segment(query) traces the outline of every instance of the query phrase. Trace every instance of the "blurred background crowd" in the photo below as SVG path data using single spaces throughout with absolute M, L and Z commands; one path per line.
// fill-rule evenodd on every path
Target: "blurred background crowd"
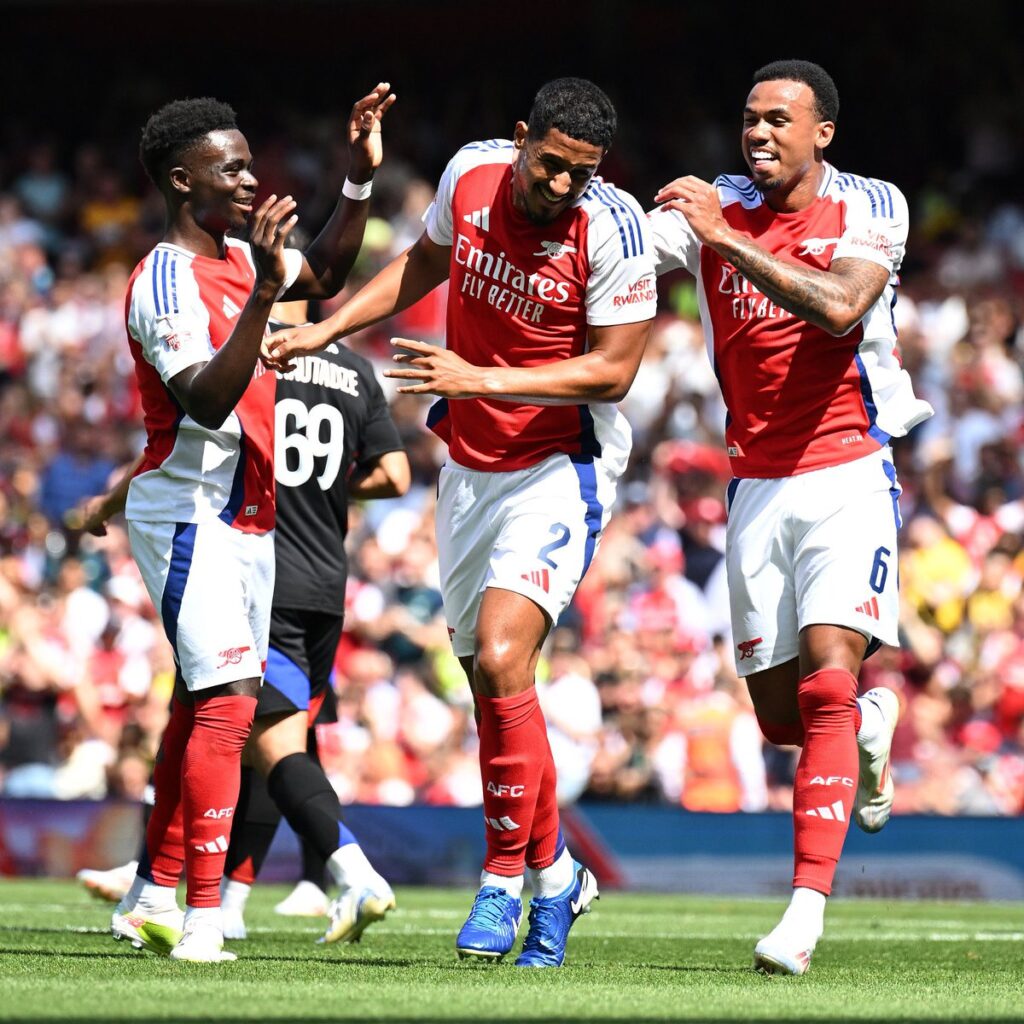
M 41 121 L 5 113 L 0 171 L 0 796 L 141 798 L 162 729 L 174 673 L 170 651 L 130 555 L 122 523 L 95 539 L 74 529 L 77 503 L 103 490 L 144 443 L 138 394 L 124 332 L 124 294 L 131 268 L 161 236 L 162 204 L 133 155 L 144 115 L 167 99 L 194 93 L 179 71 L 159 88 L 139 70 L 131 103 L 113 89 L 93 107 L 95 122 Z M 861 686 L 890 685 L 904 704 L 895 740 L 896 812 L 1014 815 L 1024 813 L 1024 209 L 1018 187 L 1024 135 L 1006 83 L 981 76 L 959 98 L 935 141 L 935 161 L 864 145 L 880 86 L 859 80 L 855 61 L 802 49 L 832 69 L 845 104 L 831 158 L 843 169 L 895 180 L 911 202 L 911 233 L 896 315 L 903 362 L 937 414 L 894 447 L 902 496 L 902 648 L 885 648 L 866 663 Z M 564 799 L 650 801 L 721 812 L 788 808 L 796 753 L 763 744 L 733 662 L 723 561 L 725 506 L 724 408 L 704 349 L 693 286 L 683 274 L 661 280 L 660 313 L 641 370 L 623 409 L 634 429 L 635 450 L 598 555 L 573 604 L 550 635 L 539 677 Z M 353 508 L 346 629 L 336 660 L 337 721 L 319 726 L 320 755 L 344 802 L 474 804 L 481 801 L 472 706 L 467 684 L 450 652 L 438 583 L 432 518 L 434 486 L 444 447 L 423 429 L 427 402 L 392 394 L 392 412 L 410 453 L 415 484 L 405 498 Z M 415 238 L 443 161 L 464 141 L 509 133 L 536 85 L 564 68 L 532 69 L 515 90 L 490 81 L 472 98 L 394 79 L 400 100 L 385 126 L 386 162 L 375 185 L 372 218 L 350 291 Z M 779 53 L 747 47 L 731 79 L 700 79 L 711 98 L 693 94 L 631 126 L 630 85 L 612 81 L 624 130 L 602 171 L 648 204 L 657 186 L 679 173 L 739 172 L 739 112 L 751 70 Z M 316 232 L 339 193 L 346 159 L 337 87 L 309 107 L 282 97 L 263 110 L 226 77 L 204 86 L 237 106 L 254 151 L 261 193 L 295 194 L 306 230 Z M 352 347 L 383 367 L 391 335 L 443 339 L 443 289 L 400 317 L 351 340 Z M 381 74 L 344 74 L 352 100 Z M 566 69 L 605 81 L 592 67 Z M 843 143 L 847 109 L 852 145 Z

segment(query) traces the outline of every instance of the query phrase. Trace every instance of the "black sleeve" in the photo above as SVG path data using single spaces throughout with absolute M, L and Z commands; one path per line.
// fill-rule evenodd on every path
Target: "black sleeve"
M 381 387 L 371 367 L 360 368 L 360 375 L 367 402 L 367 414 L 355 457 L 357 464 L 361 467 L 389 452 L 404 450 L 404 446 L 392 418 Z

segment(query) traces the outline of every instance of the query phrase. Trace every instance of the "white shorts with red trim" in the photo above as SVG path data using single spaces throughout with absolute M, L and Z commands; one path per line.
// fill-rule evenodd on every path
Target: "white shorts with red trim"
M 440 470 L 436 522 L 442 595 L 454 653 L 462 658 L 474 654 L 477 618 L 484 591 L 488 586 L 520 593 L 537 604 L 554 624 L 571 600 L 594 555 L 615 499 L 617 468 L 598 458 L 556 454 L 527 469 L 505 472 L 485 472 L 468 469 L 450 461 Z
M 775 479 L 736 478 L 729 484 L 726 560 L 737 671 L 743 677 L 799 657 L 799 631 L 811 624 L 832 624 L 856 630 L 868 638 L 870 651 L 880 642 L 897 646 L 899 613 L 897 547 L 900 489 L 888 447 L 856 461 L 791 477 Z
M 177 663 L 190 692 L 249 678 L 261 678 L 267 655 L 270 615 L 275 573 L 273 532 L 258 534 L 240 532 L 219 519 L 197 523 L 128 522 L 131 550 L 155 607 L 160 614 Z

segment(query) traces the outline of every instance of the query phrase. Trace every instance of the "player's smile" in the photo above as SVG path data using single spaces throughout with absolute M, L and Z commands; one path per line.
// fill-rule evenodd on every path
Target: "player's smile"
M 551 128 L 542 139 L 528 138 L 526 123 L 518 122 L 514 140 L 519 153 L 513 168 L 513 204 L 531 221 L 538 224 L 549 223 L 583 194 L 597 169 L 605 151 L 599 146 L 571 138 L 556 128 Z
M 253 210 L 258 182 L 251 170 L 252 157 L 245 137 L 238 130 L 220 130 L 208 134 L 188 159 L 190 198 L 196 221 L 213 230 L 227 230 L 244 226 Z
M 834 125 L 818 120 L 813 92 L 805 83 L 786 80 L 774 80 L 758 83 L 749 94 L 743 116 L 742 149 L 754 183 L 763 192 L 773 192 L 797 184 L 815 167 L 815 148 L 826 146 Z

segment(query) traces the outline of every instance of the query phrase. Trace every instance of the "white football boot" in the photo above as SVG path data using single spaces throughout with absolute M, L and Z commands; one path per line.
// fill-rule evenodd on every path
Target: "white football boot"
M 146 949 L 163 956 L 167 956 L 182 938 L 184 923 L 184 913 L 177 906 L 157 911 L 137 907 L 127 908 L 119 904 L 112 915 L 111 932 L 115 940 L 128 940 L 135 949 Z
M 890 769 L 890 755 L 894 731 L 898 721 L 900 708 L 898 696 L 890 689 L 877 687 L 868 691 L 860 699 L 863 715 L 866 710 L 875 721 L 870 724 L 866 721 L 858 734 L 859 776 L 853 815 L 857 824 L 865 833 L 879 832 L 889 820 L 894 800 L 894 785 Z M 876 712 L 863 705 L 872 705 Z
M 758 971 L 769 974 L 802 975 L 807 972 L 817 943 L 823 933 L 826 898 L 823 894 L 805 887 L 799 887 L 794 890 L 791 902 L 778 925 L 766 936 L 757 943 L 754 952 L 753 966 Z
M 238 959 L 235 953 L 223 950 L 223 930 L 218 922 L 219 915 L 204 915 L 198 918 L 186 919 L 183 933 L 179 941 L 170 951 L 169 955 L 172 960 L 206 963 L 234 961 Z
M 274 907 L 274 912 L 284 916 L 309 917 L 328 916 L 330 901 L 327 895 L 320 887 L 309 881 L 303 880 L 298 883 L 289 895 Z
M 137 860 L 106 870 L 83 868 L 77 872 L 76 877 L 91 894 L 106 901 L 116 903 L 122 899 L 130 888 L 135 878 L 138 866 Z
M 395 896 L 388 883 L 378 874 L 374 874 L 365 884 L 352 886 L 344 890 L 331 902 L 329 910 L 329 924 L 324 936 L 318 941 L 326 943 L 359 941 L 363 932 L 370 924 L 384 919 L 387 912 L 394 909 L 396 905 Z

